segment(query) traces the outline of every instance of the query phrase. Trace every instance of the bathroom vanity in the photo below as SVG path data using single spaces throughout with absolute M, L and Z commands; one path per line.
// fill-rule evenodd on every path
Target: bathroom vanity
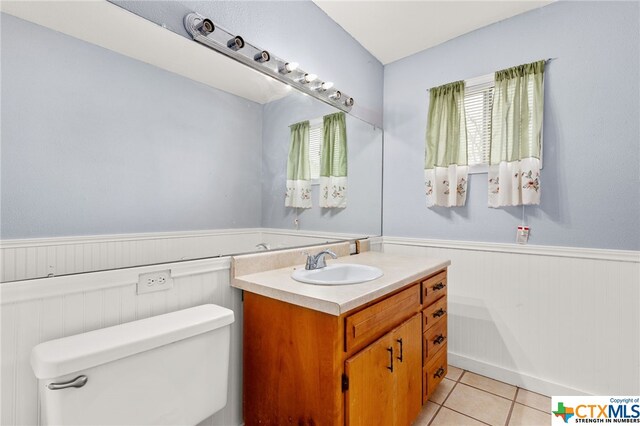
M 410 425 L 419 413 L 422 406 L 447 372 L 447 261 L 367 252 L 353 256 L 344 256 L 327 263 L 352 263 L 375 266 L 383 270 L 384 276 L 372 281 L 344 286 L 324 286 L 300 283 L 290 278 L 295 267 L 284 268 L 236 277 L 233 285 L 244 290 L 244 377 L 243 406 L 245 424 L 352 425 Z

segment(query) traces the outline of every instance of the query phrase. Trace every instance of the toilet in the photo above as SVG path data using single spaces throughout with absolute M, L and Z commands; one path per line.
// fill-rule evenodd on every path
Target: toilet
M 234 320 L 233 311 L 216 305 L 208 304 L 46 342 L 36 346 L 31 352 L 31 365 L 38 381 L 44 423 L 50 425 L 195 425 L 225 407 L 227 399 L 230 340 L 230 327 Z

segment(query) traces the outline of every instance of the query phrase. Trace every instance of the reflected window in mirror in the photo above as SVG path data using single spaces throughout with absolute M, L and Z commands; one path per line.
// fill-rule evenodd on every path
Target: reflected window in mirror
M 310 122 L 309 132 L 309 150 L 310 172 L 312 185 L 318 185 L 320 176 L 321 164 L 322 149 L 324 134 L 323 117 L 319 117 L 308 121 Z M 339 158 L 341 154 L 340 152 L 342 147 L 342 143 L 336 143 L 334 150 L 334 157 Z M 336 161 L 333 168 L 332 172 L 337 172 L 338 162 Z M 340 138 L 339 131 L 336 137 Z

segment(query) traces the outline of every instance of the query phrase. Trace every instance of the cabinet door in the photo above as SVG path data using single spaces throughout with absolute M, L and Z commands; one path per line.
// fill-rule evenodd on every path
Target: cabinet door
M 394 425 L 394 403 L 395 397 L 394 390 L 396 359 L 395 348 L 392 331 L 379 339 L 345 362 L 345 371 L 349 379 L 349 387 L 346 393 L 346 418 L 348 426 Z
M 396 377 L 395 390 L 395 405 L 396 418 L 394 424 L 398 426 L 408 426 L 414 421 L 421 411 L 422 403 L 422 315 L 418 313 L 392 332 L 395 346 L 394 356 L 396 356 L 394 373 Z

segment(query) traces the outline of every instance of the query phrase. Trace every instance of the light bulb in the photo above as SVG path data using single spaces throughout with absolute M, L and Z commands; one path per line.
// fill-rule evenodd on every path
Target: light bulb
M 319 92 L 324 92 L 333 87 L 333 83 L 331 82 L 321 82 L 313 88 L 315 90 Z
M 298 68 L 299 64 L 296 62 L 288 62 L 279 68 L 280 73 L 286 74 L 296 70 Z
M 270 59 L 270 55 L 268 51 L 264 50 L 258 53 L 254 56 L 254 60 L 261 63 L 268 62 Z
M 309 73 L 305 74 L 304 75 L 301 82 L 305 84 L 315 81 L 317 79 L 317 75 L 313 74 L 307 74 Z
M 227 43 L 227 47 L 235 51 L 236 51 L 244 47 L 245 44 L 243 38 L 239 36 L 235 36 L 234 38 L 230 39 Z
M 208 19 L 203 19 L 200 23 L 197 28 L 202 33 L 206 36 L 207 35 L 211 33 L 215 30 L 215 26 L 212 21 Z

